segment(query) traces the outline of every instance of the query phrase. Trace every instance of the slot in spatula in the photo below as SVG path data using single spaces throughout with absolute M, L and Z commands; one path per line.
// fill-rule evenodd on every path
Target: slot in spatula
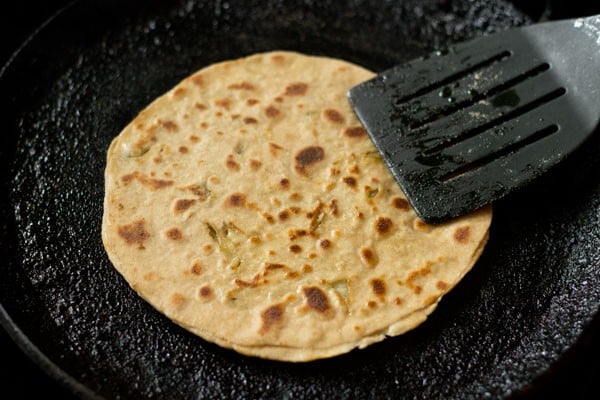
M 438 223 L 467 213 L 495 201 L 538 176 L 560 161 L 584 141 L 598 126 L 600 118 L 600 16 L 546 23 L 515 29 L 463 43 L 443 52 L 439 52 L 392 68 L 350 90 L 347 97 L 383 158 L 419 216 L 428 223 Z

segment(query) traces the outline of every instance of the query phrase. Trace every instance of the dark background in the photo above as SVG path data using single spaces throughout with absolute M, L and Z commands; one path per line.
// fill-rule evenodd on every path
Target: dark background
M 551 371 L 517 396 L 518 399 L 530 399 L 567 398 L 571 400 L 593 398 L 600 394 L 596 382 L 600 377 L 600 341 L 597 336 L 600 331 L 600 322 L 598 316 L 578 343 Z M 38 398 L 40 395 L 51 399 L 76 399 L 72 394 L 50 378 L 19 349 L 4 330 L 0 328 L 0 386 L 5 394 L 17 398 Z M 62 7 L 71 2 L 67 0 L 48 0 L 29 2 L 4 2 L 0 11 L 0 66 L 4 65 L 21 45 L 41 24 Z M 595 14 L 600 14 L 600 2 L 583 0 L 512 0 L 516 5 L 535 20 L 567 18 Z

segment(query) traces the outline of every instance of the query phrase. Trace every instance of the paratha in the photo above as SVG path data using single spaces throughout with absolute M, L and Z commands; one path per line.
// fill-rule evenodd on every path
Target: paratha
M 136 292 L 175 323 L 209 341 L 248 355 L 287 361 L 306 361 L 340 354 L 405 332 L 421 324 L 441 299 L 471 269 L 487 241 L 492 209 L 487 208 L 445 224 L 430 226 L 417 217 L 350 108 L 345 95 L 349 88 L 375 75 L 362 67 L 340 60 L 281 51 L 260 54 L 212 65 L 190 76 L 144 109 L 111 143 L 107 156 L 102 240 L 112 263 Z

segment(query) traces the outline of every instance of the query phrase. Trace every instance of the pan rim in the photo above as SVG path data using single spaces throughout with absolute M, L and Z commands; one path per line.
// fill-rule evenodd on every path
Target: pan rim
M 0 300 L 0 325 L 10 338 L 27 357 L 36 366 L 55 382 L 64 388 L 69 390 L 72 394 L 84 399 L 102 400 L 106 399 L 93 391 L 87 386 L 72 376 L 59 366 L 40 349 L 25 333 L 13 319 Z M 3 79 L 16 60 L 25 50 L 42 32 L 49 25 L 67 10 L 71 8 L 74 4 L 79 2 L 79 0 L 73 0 L 60 8 L 51 15 L 45 20 L 26 37 L 15 50 L 11 52 L 7 60 L 0 68 L 0 80 Z
M 72 0 L 71 2 L 65 5 L 60 8 L 44 21 L 27 36 L 20 44 L 9 56 L 5 63 L 1 65 L 0 70 L 0 79 L 2 79 L 6 73 L 13 63 L 17 58 L 34 39 L 37 38 L 44 29 L 68 9 L 72 7 L 74 4 L 79 2 L 79 0 Z
M 8 335 L 37 367 L 38 367 L 56 382 L 76 396 L 86 399 L 101 400 L 106 399 L 93 391 L 89 387 L 82 383 L 66 372 L 53 361 L 33 343 L 31 339 L 25 334 L 11 317 L 2 304 L 0 302 L 0 324 L 4 330 Z

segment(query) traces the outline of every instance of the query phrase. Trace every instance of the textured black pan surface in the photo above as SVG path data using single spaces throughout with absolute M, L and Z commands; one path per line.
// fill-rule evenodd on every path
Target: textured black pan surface
M 248 358 L 209 344 L 175 326 L 137 297 L 109 263 L 100 241 L 105 153 L 110 141 L 141 108 L 190 73 L 213 62 L 266 50 L 287 49 L 343 58 L 378 71 L 452 42 L 529 22 L 507 4 L 472 1 L 407 0 L 400 2 L 373 1 L 342 2 L 333 1 L 279 2 L 215 2 L 105 1 L 77 3 L 54 20 L 17 56 L 0 77 L 2 121 L 0 234 L 1 258 L 0 299 L 3 323 L 18 328 L 56 365 L 47 367 L 73 383 L 61 370 L 82 384 L 74 389 L 83 397 L 184 399 L 224 397 L 269 398 L 403 398 L 459 398 L 506 397 L 526 386 L 555 363 L 576 341 L 600 307 L 600 197 L 599 135 L 567 162 L 531 186 L 497 205 L 489 245 L 477 266 L 442 303 L 426 323 L 411 333 L 334 359 L 296 365 Z

